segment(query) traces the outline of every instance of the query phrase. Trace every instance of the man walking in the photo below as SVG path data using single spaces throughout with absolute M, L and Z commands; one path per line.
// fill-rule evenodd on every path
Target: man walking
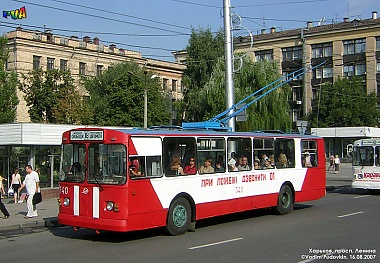
M 38 216 L 37 212 L 36 205 L 33 205 L 33 198 L 35 194 L 39 191 L 39 176 L 37 172 L 33 170 L 31 165 L 27 165 L 25 169 L 27 174 L 26 175 L 25 179 L 22 185 L 19 189 L 19 193 L 21 191 L 23 187 L 26 187 L 28 197 L 27 202 L 27 210 L 28 210 L 27 214 L 24 218 L 28 219 L 33 217 L 37 217 Z

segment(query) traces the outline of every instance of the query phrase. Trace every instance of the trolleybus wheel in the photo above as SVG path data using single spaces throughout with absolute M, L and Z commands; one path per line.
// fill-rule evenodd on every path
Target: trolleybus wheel
M 181 235 L 185 233 L 189 227 L 191 216 L 191 210 L 189 202 L 185 199 L 185 198 L 181 197 L 175 200 L 170 206 L 167 218 L 166 231 L 171 235 Z
M 278 214 L 283 215 L 289 213 L 293 210 L 293 194 L 291 188 L 287 185 L 283 185 L 280 190 L 278 197 L 277 205 L 276 210 Z

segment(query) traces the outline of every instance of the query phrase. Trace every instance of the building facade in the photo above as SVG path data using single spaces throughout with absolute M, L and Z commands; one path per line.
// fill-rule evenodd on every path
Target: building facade
M 6 64 L 6 70 L 13 70 L 20 76 L 35 69 L 40 69 L 44 70 L 53 69 L 70 70 L 74 81 L 78 81 L 81 76 L 96 76 L 113 64 L 133 60 L 146 70 L 159 77 L 163 87 L 163 91 L 169 93 L 172 101 L 182 99 L 182 75 L 185 68 L 183 64 L 145 58 L 138 52 L 121 49 L 114 45 L 106 46 L 101 44 L 98 38 L 91 38 L 87 36 L 82 39 L 75 37 L 67 37 L 57 36 L 48 31 L 43 32 L 22 30 L 19 26 L 16 30 L 7 33 L 9 52 L 9 58 Z M 39 169 L 41 188 L 57 190 L 58 184 L 61 136 L 64 131 L 81 126 L 34 123 L 30 123 L 28 109 L 22 92 L 18 91 L 19 104 L 17 108 L 16 123 L 0 125 L 0 175 L 8 179 L 15 169 L 19 169 L 21 175 L 25 176 L 25 166 L 30 163 L 33 168 Z M 87 96 L 86 92 L 77 87 L 83 97 Z M 55 195 L 59 192 L 54 190 Z
M 355 76 L 360 77 L 368 93 L 376 93 L 380 98 L 380 21 L 377 17 L 377 12 L 373 12 L 370 19 L 350 21 L 346 19 L 342 22 L 333 24 L 313 26 L 312 22 L 308 22 L 305 28 L 278 32 L 273 27 L 268 33 L 263 29 L 261 34 L 254 37 L 254 44 L 252 50 L 245 50 L 244 39 L 239 46 L 239 51 L 246 51 L 255 62 L 264 59 L 274 60 L 278 63 L 284 76 L 310 64 L 315 65 L 325 62 L 323 66 L 307 73 L 289 83 L 292 89 L 292 94 L 289 100 L 291 111 L 292 120 L 296 121 L 309 113 L 313 107 L 312 102 L 321 90 L 322 83 L 333 82 L 339 78 Z
M 72 36 L 71 38 L 53 35 L 51 31 L 39 32 L 41 31 L 26 31 L 20 27 L 15 30 L 7 33 L 9 52 L 9 58 L 6 65 L 6 70 L 13 70 L 19 74 L 23 73 L 27 73 L 35 69 L 40 69 L 44 70 L 53 69 L 70 70 L 74 80 L 78 80 L 80 76 L 96 76 L 113 64 L 131 60 L 137 63 L 153 74 L 159 76 L 163 86 L 164 91 L 170 93 L 172 100 L 182 99 L 182 75 L 185 68 L 183 64 L 169 62 L 145 58 L 138 52 L 117 48 L 115 44 L 107 46 L 100 43 L 99 39 L 86 36 L 82 39 Z M 30 120 L 27 107 L 21 91 L 17 91 L 20 102 L 17 108 L 17 122 L 29 122 Z M 85 90 L 81 95 L 86 96 Z

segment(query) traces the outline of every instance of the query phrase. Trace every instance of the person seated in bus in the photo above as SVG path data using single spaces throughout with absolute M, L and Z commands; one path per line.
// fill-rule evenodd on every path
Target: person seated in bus
M 261 166 L 264 167 L 265 165 L 266 160 L 270 160 L 269 159 L 265 153 L 263 154 L 262 155 L 261 162 Z
M 265 165 L 261 167 L 264 169 L 270 169 L 274 168 L 271 163 L 271 162 L 269 158 L 265 160 L 264 164 Z
M 288 163 L 286 155 L 284 153 L 280 153 L 279 157 L 278 158 L 278 162 L 276 166 L 278 168 L 284 168 L 288 167 L 287 161 Z
M 254 161 L 254 169 L 257 170 L 259 170 L 263 168 L 260 166 L 260 162 L 258 159 Z
M 310 154 L 308 151 L 304 153 L 305 165 L 305 167 L 312 167 L 311 158 Z
M 179 170 L 178 170 L 181 175 L 192 175 L 196 174 L 196 169 L 195 158 L 193 157 L 191 157 L 189 161 L 189 165 L 188 163 L 182 170 L 182 167 L 179 167 Z
M 238 168 L 236 167 L 236 163 L 235 159 L 231 158 L 228 162 L 228 170 L 229 172 L 238 171 Z
M 214 168 L 210 165 L 212 165 L 212 160 L 210 158 L 206 158 L 204 162 L 204 166 L 203 164 L 199 169 L 199 173 L 214 173 Z
M 214 171 L 218 173 L 223 173 L 225 172 L 225 168 L 223 167 L 221 162 L 219 161 L 217 161 L 215 167 Z
M 247 171 L 251 170 L 251 167 L 249 166 L 247 157 L 243 156 L 240 160 L 240 164 L 237 167 L 239 172 L 240 171 Z
M 171 175 L 177 175 L 181 173 L 179 172 L 183 171 L 183 168 L 181 166 L 180 158 L 176 155 L 172 157 L 172 162 L 171 160 L 170 169 L 172 171 L 168 173 Z
M 138 177 L 142 176 L 145 176 L 141 166 L 140 165 L 138 159 L 133 159 L 131 163 L 130 170 L 130 175 L 131 177 L 140 176 Z

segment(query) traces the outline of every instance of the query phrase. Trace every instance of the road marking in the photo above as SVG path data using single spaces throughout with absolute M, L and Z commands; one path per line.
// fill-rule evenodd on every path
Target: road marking
M 364 211 L 359 211 L 361 212 L 357 212 L 343 215 L 337 216 L 338 218 L 342 218 L 346 217 L 360 214 L 364 213 Z
M 234 239 L 226 240 L 218 242 L 212 243 L 207 244 L 193 247 L 190 247 L 189 250 L 192 250 L 202 248 L 218 245 L 226 243 L 238 241 L 244 239 L 242 238 L 236 238 Z
M 353 197 L 355 199 L 367 197 L 371 197 L 371 195 L 363 195 L 359 196 Z

